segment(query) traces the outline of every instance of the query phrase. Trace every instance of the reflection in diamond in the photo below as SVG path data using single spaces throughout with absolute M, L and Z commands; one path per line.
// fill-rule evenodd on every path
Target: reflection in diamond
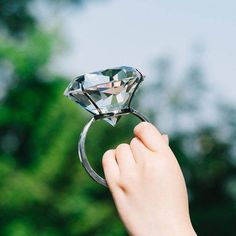
M 135 69 L 131 67 L 122 66 L 115 68 L 97 72 L 85 74 L 74 79 L 69 85 L 63 94 L 78 103 L 87 110 L 96 115 L 101 114 L 112 112 L 119 112 L 123 109 L 128 108 L 132 98 L 132 95 L 138 85 L 142 81 L 143 77 L 140 72 Z M 103 119 L 105 120 L 114 126 L 116 124 L 120 117 L 116 116 L 118 117 L 114 117 Z M 93 102 L 96 104 L 94 106 Z

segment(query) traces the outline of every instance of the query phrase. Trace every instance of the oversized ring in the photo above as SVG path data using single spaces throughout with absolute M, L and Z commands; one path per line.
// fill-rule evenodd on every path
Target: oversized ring
M 85 149 L 85 143 L 87 134 L 89 129 L 94 122 L 101 119 L 106 121 L 113 126 L 115 126 L 119 119 L 123 116 L 129 114 L 133 114 L 141 120 L 144 121 L 149 121 L 146 117 L 131 107 L 131 101 L 140 83 L 144 80 L 144 76 L 136 69 L 131 67 L 124 66 L 118 67 L 90 73 L 79 76 L 74 79 L 65 90 L 64 95 L 66 96 L 80 105 L 94 115 L 84 127 L 81 133 L 78 145 L 78 152 L 80 161 L 87 172 L 93 180 L 102 185 L 107 187 L 106 180 L 97 174 L 93 169 L 88 161 Z

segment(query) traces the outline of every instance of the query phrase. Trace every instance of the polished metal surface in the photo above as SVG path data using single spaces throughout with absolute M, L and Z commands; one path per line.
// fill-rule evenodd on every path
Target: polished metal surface
M 94 122 L 99 119 L 103 119 L 106 117 L 122 116 L 130 114 L 132 114 L 139 118 L 140 120 L 149 122 L 148 121 L 148 119 L 142 114 L 135 110 L 131 108 L 130 109 L 126 109 L 120 112 L 114 113 L 109 113 L 92 117 L 88 123 L 85 126 L 81 134 L 80 139 L 78 145 L 78 152 L 80 161 L 87 172 L 93 180 L 102 185 L 107 187 L 107 184 L 105 179 L 100 176 L 94 171 L 89 162 L 86 154 L 85 147 L 86 137 L 89 129 Z

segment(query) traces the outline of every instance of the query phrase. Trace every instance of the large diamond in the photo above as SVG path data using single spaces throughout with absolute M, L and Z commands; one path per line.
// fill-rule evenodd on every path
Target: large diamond
M 130 103 L 132 98 L 132 95 L 143 78 L 142 74 L 134 68 L 125 66 L 121 66 L 123 67 L 119 67 L 91 73 L 76 77 L 69 85 L 65 90 L 64 95 L 68 97 L 72 100 L 79 104 L 87 110 L 95 115 L 108 113 L 111 112 L 119 112 L 124 109 L 129 108 Z M 110 118 L 106 118 L 105 120 L 114 126 L 120 118 L 119 116 L 114 116 Z

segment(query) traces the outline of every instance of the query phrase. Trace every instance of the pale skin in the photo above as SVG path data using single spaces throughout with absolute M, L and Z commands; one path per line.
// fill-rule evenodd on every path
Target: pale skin
M 135 137 L 131 140 L 130 144 L 121 144 L 114 150 L 108 150 L 103 157 L 103 166 L 105 177 L 112 195 L 119 214 L 124 224 L 130 235 L 137 236 L 197 236 L 192 226 L 189 214 L 188 202 L 188 198 L 185 181 L 181 169 L 175 156 L 169 146 L 168 135 L 163 135 L 151 124 L 147 122 L 142 122 L 135 127 L 134 132 Z

